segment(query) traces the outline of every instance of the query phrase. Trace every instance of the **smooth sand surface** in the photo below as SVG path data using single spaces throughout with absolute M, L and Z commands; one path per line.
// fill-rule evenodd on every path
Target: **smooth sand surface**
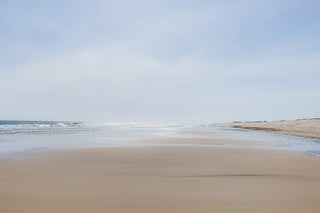
M 259 145 L 266 146 L 273 146 L 277 143 L 250 140 L 234 139 L 232 139 L 227 137 L 223 138 L 195 138 L 191 137 L 193 136 L 197 135 L 197 131 L 193 132 L 189 131 L 186 135 L 190 136 L 190 137 L 182 138 L 152 138 L 152 140 L 151 140 L 147 138 L 137 138 L 128 140 L 124 140 L 125 143 L 132 144 L 140 144 L 161 145 L 182 145 L 211 146 L 261 146 Z
M 260 122 L 240 122 L 224 124 L 222 125 L 226 125 L 231 126 L 237 128 L 241 128 L 255 130 L 260 131 L 271 132 L 275 133 L 291 135 L 304 137 L 319 138 L 320 138 L 320 119 L 300 119 L 296 120 L 284 120 L 280 121 Z
M 73 212 L 77 213 L 88 212 L 128 213 L 173 212 L 189 213 L 202 212 L 238 212 L 255 213 L 259 212 L 274 213 L 320 213 L 320 158 L 307 156 L 303 153 L 262 149 L 176 146 L 140 146 L 138 147 L 81 148 L 50 151 L 43 151 L 13 158 L 0 160 L 0 212 L 23 212 L 34 213 Z
M 198 137 L 225 137 L 230 135 L 231 134 L 224 131 L 220 131 L 202 130 L 189 130 L 187 131 L 179 131 L 175 132 L 176 135 L 183 136 L 192 136 L 196 135 Z

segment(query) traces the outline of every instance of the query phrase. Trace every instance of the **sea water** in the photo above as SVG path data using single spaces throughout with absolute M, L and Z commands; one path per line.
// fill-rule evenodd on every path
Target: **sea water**
M 52 148 L 75 147 L 114 146 L 120 146 L 131 145 L 122 140 L 117 139 L 132 138 L 157 137 L 165 137 L 168 132 L 173 132 L 190 126 L 191 125 L 171 123 L 170 124 L 156 123 L 144 123 L 122 122 L 76 122 L 54 121 L 22 121 L 0 120 L 0 155 L 1 157 L 28 151 Z
M 263 148 L 296 151 L 304 152 L 311 155 L 320 157 L 320 139 L 315 139 L 284 135 L 267 133 L 221 126 L 206 124 L 156 123 L 111 122 L 79 122 L 45 121 L 12 121 L 0 120 L 0 157 L 8 156 L 28 151 L 52 148 L 77 147 L 125 146 L 147 145 L 149 144 L 128 143 L 124 140 L 118 140 L 125 138 L 143 138 L 166 137 L 180 137 L 203 138 L 216 138 L 225 137 L 233 139 L 250 140 L 265 142 L 269 145 L 258 147 Z M 214 135 L 201 135 L 177 136 L 176 132 L 184 130 L 217 131 L 228 133 L 224 136 Z M 178 144 L 181 146 L 188 144 Z M 241 147 L 248 147 L 247 145 Z

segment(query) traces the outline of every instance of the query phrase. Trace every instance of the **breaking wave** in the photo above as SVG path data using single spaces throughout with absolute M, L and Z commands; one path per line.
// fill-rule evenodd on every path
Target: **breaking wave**
M 121 122 L 89 122 L 57 121 L 24 121 L 0 120 L 0 134 L 10 134 L 33 133 L 50 133 L 54 134 L 57 133 L 74 133 L 97 132 L 119 131 L 132 130 L 172 130 L 189 127 L 191 125 L 173 123 L 169 124 L 157 123 L 143 123 Z

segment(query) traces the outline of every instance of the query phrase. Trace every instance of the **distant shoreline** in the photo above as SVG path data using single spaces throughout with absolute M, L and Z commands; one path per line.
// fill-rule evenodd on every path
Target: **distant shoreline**
M 311 119 L 303 119 L 291 120 L 269 121 L 245 121 L 247 122 L 236 121 L 232 123 L 227 123 L 220 124 L 218 125 L 229 126 L 236 128 L 246 129 L 265 132 L 269 132 L 273 133 L 291 135 L 296 136 L 313 138 L 320 139 L 320 118 L 315 118 Z

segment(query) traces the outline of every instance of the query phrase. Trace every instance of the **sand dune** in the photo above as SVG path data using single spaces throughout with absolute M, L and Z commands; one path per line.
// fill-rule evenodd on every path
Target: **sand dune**
M 239 122 L 223 124 L 221 125 L 226 125 L 238 128 L 248 129 L 260 131 L 271 132 L 275 133 L 292 135 L 296 136 L 316 138 L 320 138 L 320 119 L 300 119 L 296 120 L 284 120 L 280 121 L 260 122 Z

